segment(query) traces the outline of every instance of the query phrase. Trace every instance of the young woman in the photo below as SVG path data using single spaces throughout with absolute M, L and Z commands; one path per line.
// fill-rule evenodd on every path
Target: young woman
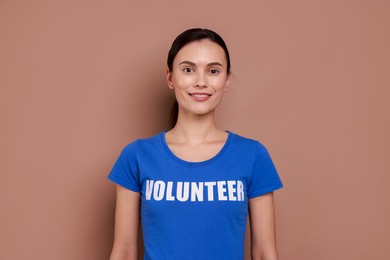
M 283 186 L 266 148 L 258 142 L 218 128 L 215 122 L 215 110 L 230 85 L 230 61 L 228 49 L 222 38 L 213 31 L 206 29 L 190 29 L 179 35 L 173 43 L 168 55 L 167 82 L 169 88 L 174 91 L 178 106 L 177 121 L 172 129 L 146 139 L 140 139 L 126 146 L 115 164 L 108 178 L 117 184 L 117 196 L 114 245 L 110 260 L 137 259 L 138 235 L 141 219 L 145 250 L 144 259 L 193 260 L 217 259 L 226 260 L 244 260 L 244 241 L 247 217 L 249 212 L 251 232 L 251 245 L 252 259 L 277 260 L 275 233 L 273 191 Z

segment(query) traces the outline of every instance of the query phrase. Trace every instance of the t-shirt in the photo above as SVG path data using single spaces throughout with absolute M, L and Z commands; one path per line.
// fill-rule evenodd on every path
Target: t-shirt
M 242 137 L 229 131 L 228 138 L 222 149 L 213 158 L 200 162 L 190 162 L 182 160 L 173 154 L 165 142 L 165 131 L 149 138 L 137 140 L 131 143 L 124 148 L 108 177 L 112 181 L 130 190 L 141 193 L 141 220 L 145 250 L 144 255 L 145 260 L 159 260 L 163 259 L 174 260 L 205 260 L 210 259 L 233 260 L 244 259 L 244 242 L 248 209 L 248 199 L 256 197 L 273 191 L 283 186 L 272 161 L 265 147 L 257 141 Z

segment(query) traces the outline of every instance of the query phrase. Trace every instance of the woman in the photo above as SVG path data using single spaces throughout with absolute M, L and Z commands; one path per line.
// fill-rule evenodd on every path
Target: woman
M 172 129 L 146 139 L 138 140 L 125 147 L 113 168 L 108 178 L 117 184 L 117 196 L 114 245 L 110 260 L 137 259 L 137 247 L 138 231 L 141 217 L 145 250 L 144 259 L 163 259 L 198 260 L 211 259 L 236 260 L 244 258 L 244 241 L 247 216 L 249 211 L 251 231 L 251 245 L 252 259 L 273 260 L 277 259 L 275 235 L 273 191 L 283 186 L 265 147 L 258 142 L 218 128 L 215 122 L 215 110 L 230 85 L 230 59 L 228 50 L 222 38 L 213 31 L 205 29 L 190 29 L 179 35 L 173 43 L 168 55 L 167 82 L 169 88 L 174 91 L 178 106 L 177 121 Z

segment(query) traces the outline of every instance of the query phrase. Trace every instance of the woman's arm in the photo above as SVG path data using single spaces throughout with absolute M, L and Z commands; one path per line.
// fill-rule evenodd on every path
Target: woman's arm
M 114 244 L 113 249 L 111 255 L 110 260 L 136 260 L 138 251 L 138 236 L 140 221 L 140 193 L 134 192 L 127 189 L 117 184 L 116 199 L 115 224 Z
M 264 195 L 250 199 L 249 200 L 249 212 L 251 232 L 251 248 L 252 260 L 277 260 L 278 256 L 276 246 L 275 217 L 274 210 L 273 193 L 269 193 Z

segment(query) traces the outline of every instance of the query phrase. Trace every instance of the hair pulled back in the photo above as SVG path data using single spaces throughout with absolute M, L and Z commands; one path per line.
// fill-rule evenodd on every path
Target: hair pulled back
M 227 61 L 227 73 L 230 74 L 230 57 L 228 49 L 222 37 L 212 30 L 199 28 L 193 28 L 185 31 L 176 37 L 176 38 L 173 42 L 171 47 L 168 53 L 167 62 L 168 69 L 172 72 L 174 59 L 179 51 L 186 45 L 192 42 L 207 39 L 217 44 L 222 47 L 225 53 Z
M 230 74 L 231 65 L 230 62 L 230 57 L 228 49 L 226 44 L 220 35 L 213 31 L 209 29 L 197 28 L 193 28 L 185 31 L 178 35 L 173 42 L 171 47 L 168 53 L 167 62 L 168 69 L 172 74 L 173 68 L 173 62 L 178 52 L 186 45 L 192 42 L 199 41 L 205 39 L 207 39 L 219 45 L 224 51 L 226 56 L 227 64 L 227 73 Z M 169 125 L 170 129 L 174 127 L 177 121 L 178 115 L 178 104 L 176 100 L 175 100 L 171 110 Z

